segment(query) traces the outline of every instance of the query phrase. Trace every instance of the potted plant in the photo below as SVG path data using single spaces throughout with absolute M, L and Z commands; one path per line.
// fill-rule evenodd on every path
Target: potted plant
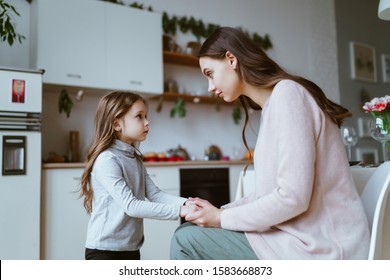
M 6 41 L 11 47 L 16 39 L 19 43 L 23 43 L 22 42 L 25 38 L 26 37 L 16 32 L 15 24 L 13 21 L 13 15 L 20 16 L 20 15 L 17 11 L 14 6 L 10 4 L 3 0 L 0 0 L 0 35 L 1 41 Z M 31 0 L 27 1 L 31 3 Z

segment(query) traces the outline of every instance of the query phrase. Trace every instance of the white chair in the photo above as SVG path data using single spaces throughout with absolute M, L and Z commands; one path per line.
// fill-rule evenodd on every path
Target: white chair
M 375 171 L 368 181 L 363 190 L 361 197 L 368 221 L 371 233 L 370 245 L 368 259 L 371 260 L 380 259 L 382 255 L 382 229 L 388 193 L 390 188 L 390 160 L 380 165 Z
M 239 200 L 239 199 L 244 197 L 253 192 L 254 192 L 255 186 L 255 174 L 254 170 L 247 170 L 245 171 L 241 171 L 240 173 L 237 187 L 235 200 Z

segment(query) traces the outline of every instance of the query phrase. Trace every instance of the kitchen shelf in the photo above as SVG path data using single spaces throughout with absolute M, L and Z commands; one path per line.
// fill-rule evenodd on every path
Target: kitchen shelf
M 196 56 L 179 53 L 175 52 L 165 51 L 163 53 L 164 63 L 180 65 L 192 67 L 199 67 L 199 64 L 198 59 Z
M 198 103 L 203 104 L 224 105 L 231 106 L 237 103 L 235 102 L 230 103 L 223 101 L 225 100 L 212 96 L 197 96 L 188 94 L 184 94 L 172 92 L 166 92 L 161 96 L 154 97 L 151 99 L 158 99 L 162 97 L 164 101 L 171 101 L 175 102 L 178 98 L 182 98 L 187 102 Z
M 223 105 L 232 106 L 240 103 L 237 101 L 230 103 L 226 102 L 222 99 L 211 95 L 205 96 L 207 95 L 196 96 L 189 94 L 184 93 L 168 92 L 164 92 L 163 96 L 153 97 L 154 100 L 159 99 L 162 97 L 164 101 L 171 101 L 175 102 L 179 98 L 183 98 L 187 102 L 203 104 Z M 198 57 L 191 55 L 174 52 L 167 51 L 163 51 L 164 63 L 169 64 L 179 65 L 193 67 L 199 67 Z

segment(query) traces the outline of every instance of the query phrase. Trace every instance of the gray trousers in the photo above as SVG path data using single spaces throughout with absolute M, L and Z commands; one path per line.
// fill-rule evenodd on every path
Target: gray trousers
M 258 259 L 250 245 L 244 233 L 242 232 L 231 231 L 219 228 L 214 228 L 200 227 L 190 223 L 183 223 L 175 232 L 171 241 L 171 245 L 170 258 L 173 260 L 253 260 Z

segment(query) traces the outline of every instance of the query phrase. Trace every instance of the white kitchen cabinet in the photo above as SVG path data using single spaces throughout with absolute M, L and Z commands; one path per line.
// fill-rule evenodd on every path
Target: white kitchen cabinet
M 146 260 L 156 260 L 169 259 L 171 237 L 176 229 L 180 224 L 180 220 L 170 221 L 172 220 L 162 220 L 144 219 L 144 234 L 145 240 L 141 250 L 141 259 Z M 168 193 L 179 196 L 180 192 L 180 186 L 179 169 L 176 167 L 147 167 L 147 170 L 151 178 L 159 188 Z
M 43 77 L 44 84 L 108 90 L 129 90 L 144 93 L 162 94 L 163 90 L 162 26 L 161 14 L 133 8 L 123 5 L 93 0 L 66 0 L 33 0 L 31 10 L 31 68 L 44 69 L 45 73 Z
M 45 70 L 43 77 L 44 83 L 86 87 L 104 88 L 106 85 L 106 70 L 105 27 L 106 23 L 105 18 L 105 3 L 98 1 L 89 1 L 69 0 L 65 1 L 41 0 L 34 0 L 31 5 L 31 24 L 32 28 L 31 45 L 32 54 L 31 52 L 32 68 Z
M 83 172 L 83 168 L 62 168 L 60 169 L 44 169 L 42 172 L 42 207 L 41 242 L 41 259 L 56 260 L 79 260 L 84 259 L 86 235 L 89 217 L 83 206 L 83 199 L 79 197 L 80 180 Z M 169 259 L 170 240 L 175 230 L 180 224 L 179 220 L 172 221 L 144 219 L 145 242 L 141 250 L 142 259 Z M 179 175 L 177 167 L 151 167 L 147 169 L 150 176 L 157 186 L 168 193 L 179 196 Z
M 83 170 L 82 168 L 70 168 L 68 169 L 44 169 L 42 172 L 42 194 L 41 213 L 42 217 L 41 230 L 41 259 L 54 260 L 80 260 L 84 259 L 85 251 L 85 243 L 89 216 L 86 212 L 83 206 L 83 199 L 79 197 L 80 182 Z
M 241 165 L 238 165 L 234 166 L 230 166 L 229 169 L 229 181 L 230 187 L 229 185 L 230 197 L 230 201 L 234 201 L 238 183 L 239 176 L 240 172 L 245 168 Z
M 108 88 L 119 89 L 126 89 L 158 94 L 162 94 L 163 90 L 162 37 L 162 21 L 161 14 L 125 7 L 115 4 L 107 4 L 107 35 L 106 39 L 107 49 L 107 84 Z
M 83 200 L 79 196 L 80 180 L 83 172 L 83 168 L 60 168 L 58 169 L 43 169 L 42 174 L 42 191 L 41 208 L 42 212 L 41 221 L 41 259 L 71 260 L 84 259 L 85 243 L 89 216 L 86 212 L 83 206 Z M 173 236 L 174 232 L 180 224 L 180 220 L 169 221 L 165 220 L 144 219 L 144 229 L 145 241 L 141 249 L 141 258 L 145 260 L 150 260 L 169 259 L 171 237 Z M 164 191 L 173 195 L 180 196 L 180 178 L 178 166 L 147 166 L 147 170 L 151 178 L 158 187 Z M 240 164 L 238 165 L 220 165 L 224 167 L 229 167 L 230 195 L 231 200 L 234 199 L 239 175 L 245 165 Z M 209 166 L 205 168 L 214 168 L 217 166 Z
M 230 190 L 230 201 L 234 201 L 236 196 L 237 187 L 240 173 L 243 171 L 246 165 L 231 165 L 229 169 Z M 249 165 L 247 170 L 253 170 L 253 164 Z

